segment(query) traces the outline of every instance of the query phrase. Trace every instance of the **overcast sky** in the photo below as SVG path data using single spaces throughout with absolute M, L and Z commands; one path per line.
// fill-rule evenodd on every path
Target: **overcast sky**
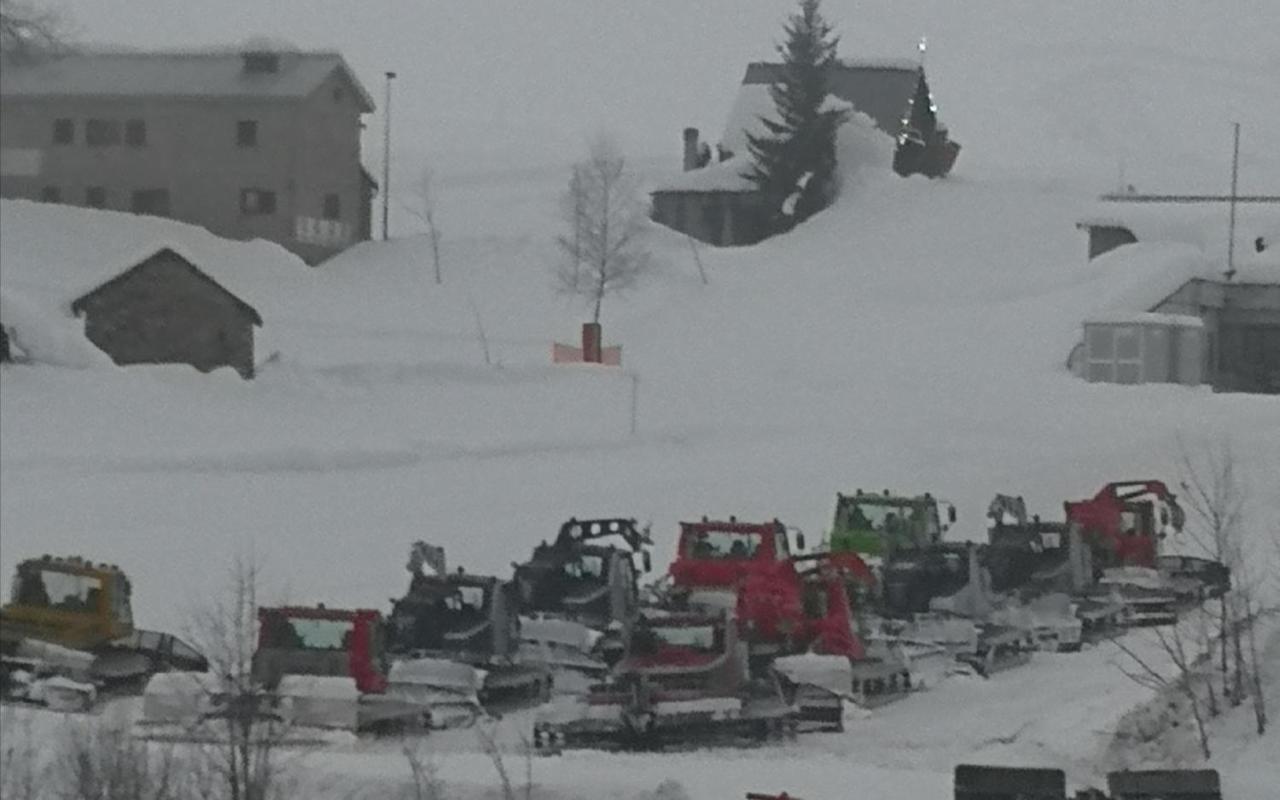
M 173 47 L 241 41 L 255 35 L 282 37 L 302 46 L 340 49 L 381 106 L 384 70 L 397 71 L 393 108 L 394 150 L 408 162 L 429 157 L 438 164 L 484 159 L 501 166 L 526 159 L 545 164 L 577 154 L 592 131 L 610 129 L 633 156 L 667 156 L 677 164 L 681 127 L 695 125 L 717 138 L 746 62 L 770 57 L 794 0 L 46 0 L 69 15 L 83 38 L 135 45 Z M 927 67 L 943 119 L 967 148 L 962 162 L 981 159 L 984 146 L 1007 147 L 999 138 L 1020 115 L 1017 105 L 1030 96 L 1045 107 L 1063 102 L 1062 119 L 1049 121 L 1110 158 L 1130 145 L 1110 130 L 1112 111 L 1082 122 L 1070 102 L 1094 111 L 1100 102 L 1062 81 L 1097 80 L 1101 101 L 1125 105 L 1147 85 L 1117 58 L 1138 57 L 1155 78 L 1175 63 L 1227 81 L 1238 75 L 1258 86 L 1280 86 L 1280 2 L 1269 0 L 827 0 L 822 7 L 843 36 L 842 55 L 912 57 L 920 36 L 928 35 Z M 1227 116 L 1243 117 L 1255 132 L 1276 119 L 1247 108 L 1249 96 L 1260 105 L 1280 106 L 1273 91 L 1269 100 L 1244 91 L 1205 107 L 1203 97 L 1223 94 L 1212 87 L 1179 108 L 1177 92 L 1142 96 L 1141 103 L 1165 103 L 1170 120 L 1191 118 L 1197 148 L 1221 148 Z M 381 110 L 369 120 L 366 163 L 379 165 Z M 1165 122 L 1145 113 L 1152 131 L 1157 133 Z M 1020 64 L 1033 65 L 1026 80 L 1016 74 Z

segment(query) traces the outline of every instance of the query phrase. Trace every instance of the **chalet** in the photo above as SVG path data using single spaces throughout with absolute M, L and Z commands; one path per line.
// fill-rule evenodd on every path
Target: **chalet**
M 1280 248 L 1269 245 L 1280 231 L 1280 206 L 1258 205 L 1239 210 L 1234 247 L 1228 247 L 1226 209 L 1222 203 L 1137 204 L 1106 203 L 1103 212 L 1080 221 L 1078 227 L 1089 232 L 1089 256 L 1119 290 L 1107 303 L 1084 320 L 1084 336 L 1070 358 L 1073 371 L 1090 381 L 1128 383 L 1165 382 L 1212 385 L 1217 390 L 1280 394 Z M 1226 267 L 1230 249 L 1232 268 Z
M 361 117 L 373 111 L 373 100 L 339 53 L 305 52 L 263 40 L 240 47 L 197 51 L 77 51 L 6 64 L 0 75 L 0 196 L 161 216 L 197 224 L 222 237 L 245 240 L 259 238 L 277 242 L 313 264 L 371 235 L 371 203 L 376 186 L 360 162 Z
M 262 325 L 262 318 L 256 310 L 204 272 L 172 246 L 165 245 L 73 301 L 70 308 L 76 316 L 85 318 L 85 336 L 119 365 L 184 363 L 205 373 L 226 365 L 235 369 L 244 379 L 254 376 L 254 327 Z
M 776 114 L 768 88 L 779 80 L 782 64 L 758 62 L 749 64 L 715 153 L 708 144 L 700 142 L 697 129 L 685 128 L 683 143 L 683 172 L 659 184 L 652 193 L 652 219 L 715 246 L 753 244 L 763 238 L 770 204 L 744 176 L 750 164 L 746 137 L 764 132 L 758 119 Z M 902 176 L 921 174 L 931 177 L 943 177 L 950 171 L 960 149 L 939 119 L 922 64 L 909 60 L 842 60 L 827 78 L 831 101 L 866 116 L 891 149 L 892 168 Z

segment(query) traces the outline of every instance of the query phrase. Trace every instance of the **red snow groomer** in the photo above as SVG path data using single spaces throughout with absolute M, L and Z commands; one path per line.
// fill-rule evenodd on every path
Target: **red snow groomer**
M 1089 500 L 1064 502 L 1067 523 L 1078 524 L 1085 542 L 1092 550 L 1095 569 L 1129 566 L 1155 568 L 1160 540 L 1170 533 L 1180 532 L 1185 524 L 1185 515 L 1175 496 L 1161 480 L 1134 480 L 1109 483 Z
M 1078 530 L 1091 559 L 1094 576 L 1102 587 L 1122 594 L 1130 610 L 1129 624 L 1171 624 L 1177 620 L 1179 609 L 1226 593 L 1230 587 L 1230 570 L 1225 564 L 1209 559 L 1183 555 L 1160 555 L 1162 541 L 1182 531 L 1186 521 L 1185 513 L 1166 484 L 1158 480 L 1130 480 L 1108 483 L 1090 500 L 1064 503 L 1067 523 Z
M 791 531 L 777 519 L 763 523 L 746 523 L 732 517 L 727 521 L 682 522 L 676 560 L 670 565 L 671 599 L 678 606 L 705 606 L 733 608 L 757 668 L 777 668 L 797 683 L 815 683 L 836 694 L 850 696 L 865 705 L 876 705 L 900 697 L 911 688 L 911 677 L 902 659 L 888 653 L 869 654 L 861 634 L 859 621 L 848 590 L 850 583 L 872 585 L 871 569 L 854 553 L 793 554 Z M 833 710 L 806 709 L 806 716 L 825 719 Z M 795 530 L 795 550 L 805 550 L 803 533 Z

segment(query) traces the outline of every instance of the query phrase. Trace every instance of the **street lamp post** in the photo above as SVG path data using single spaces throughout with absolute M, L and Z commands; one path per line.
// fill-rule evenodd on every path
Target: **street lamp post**
M 391 81 L 396 77 L 396 73 L 388 70 L 385 74 L 386 81 L 385 86 L 384 128 L 383 178 L 382 193 L 382 237 L 384 241 L 388 239 L 389 205 L 390 143 L 391 115 Z

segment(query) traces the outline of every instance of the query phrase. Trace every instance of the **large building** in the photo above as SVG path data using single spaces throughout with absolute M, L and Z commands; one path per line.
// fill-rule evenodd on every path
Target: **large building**
M 182 52 L 82 51 L 5 65 L 0 74 L 0 196 L 62 203 L 163 216 L 201 225 L 224 238 L 274 240 L 313 264 L 370 235 L 372 198 L 377 187 L 360 162 L 361 117 L 375 109 L 368 93 L 340 55 L 257 44 L 243 48 Z

